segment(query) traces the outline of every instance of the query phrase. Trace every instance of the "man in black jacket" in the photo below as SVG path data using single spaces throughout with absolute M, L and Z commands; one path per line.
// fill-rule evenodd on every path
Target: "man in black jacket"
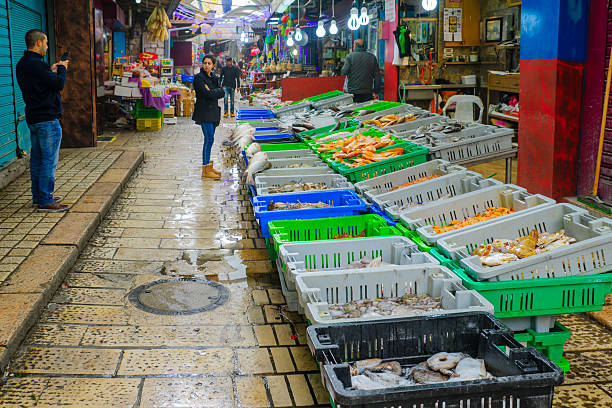
M 341 71 L 341 75 L 346 75 L 348 79 L 348 92 L 352 94 L 354 103 L 366 102 L 372 100 L 376 93 L 378 93 L 380 85 L 380 75 L 378 62 L 376 57 L 365 50 L 363 39 L 357 39 L 354 43 L 354 51 L 347 56 L 345 63 Z
M 58 203 L 62 199 L 53 195 L 55 184 L 55 174 L 59 157 L 59 152 L 61 143 L 62 131 L 59 120 L 62 110 L 60 91 L 64 88 L 68 63 L 67 59 L 51 66 L 43 60 L 48 48 L 47 36 L 41 30 L 31 30 L 26 33 L 25 38 L 27 49 L 17 65 L 16 70 L 17 80 L 26 105 L 25 109 L 26 119 L 31 135 L 31 154 L 30 159 L 31 187 L 34 204 L 38 206 L 39 211 L 48 212 L 59 212 L 68 210 L 70 206 Z
M 235 117 L 234 102 L 235 90 L 239 85 L 240 78 L 241 72 L 239 68 L 233 65 L 233 61 L 231 57 L 226 57 L 226 65 L 222 68 L 221 73 L 221 84 L 223 88 L 225 93 L 224 100 L 224 117 L 228 117 L 228 98 L 230 99 L 231 113 L 231 117 Z

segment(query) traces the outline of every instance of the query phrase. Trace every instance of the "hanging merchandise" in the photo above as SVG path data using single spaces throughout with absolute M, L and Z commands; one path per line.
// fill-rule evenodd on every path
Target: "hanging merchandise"
M 160 41 L 166 41 L 169 39 L 168 28 L 172 27 L 170 21 L 165 11 L 162 6 L 157 6 L 153 11 L 147 20 L 146 25 L 149 36 L 151 41 L 155 42 Z
M 287 23 L 289 18 L 289 16 L 290 15 L 286 14 L 284 15 L 283 15 L 280 21 L 282 22 L 280 23 Z
M 265 43 L 268 44 L 273 44 L 274 42 L 274 35 L 271 27 L 269 27 L 266 34 Z
M 393 32 L 399 52 L 399 57 L 402 58 L 411 56 L 410 32 L 407 27 L 408 26 L 398 25 L 395 31 Z

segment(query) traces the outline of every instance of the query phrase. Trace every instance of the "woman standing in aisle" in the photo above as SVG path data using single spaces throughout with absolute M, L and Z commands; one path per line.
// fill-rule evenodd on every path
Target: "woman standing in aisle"
M 218 77 L 212 72 L 215 65 L 215 57 L 211 55 L 204 55 L 202 62 L 202 68 L 199 74 L 195 76 L 193 84 L 196 94 L 196 101 L 192 118 L 196 123 L 201 125 L 204 136 L 202 178 L 208 178 L 219 179 L 222 174 L 214 169 L 213 163 L 210 159 L 211 152 L 214 141 L 214 137 L 215 129 L 218 125 L 220 121 L 220 113 L 221 109 L 217 101 L 225 96 L 224 90 L 220 87 Z

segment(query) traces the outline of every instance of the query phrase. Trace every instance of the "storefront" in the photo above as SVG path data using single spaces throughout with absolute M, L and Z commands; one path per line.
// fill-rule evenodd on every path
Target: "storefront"
M 5 167 L 23 154 L 30 151 L 30 135 L 25 119 L 25 105 L 16 79 L 15 72 L 16 65 L 26 49 L 25 40 L 25 34 L 32 29 L 38 29 L 48 32 L 47 19 L 47 0 L 0 0 L 0 61 L 0 91 L 0 143 L 0 169 Z M 49 54 L 54 55 L 53 47 L 49 47 Z M 50 41 L 52 45 L 52 38 L 50 33 Z M 47 54 L 47 60 L 51 57 Z

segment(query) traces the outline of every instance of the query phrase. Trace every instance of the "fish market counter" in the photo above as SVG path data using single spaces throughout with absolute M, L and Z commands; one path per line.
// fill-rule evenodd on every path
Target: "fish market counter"
M 282 101 L 297 101 L 316 95 L 335 90 L 342 90 L 346 76 L 336 76 L 334 77 L 313 77 L 291 78 L 283 78 L 281 81 L 281 87 L 282 91 L 281 98 Z

